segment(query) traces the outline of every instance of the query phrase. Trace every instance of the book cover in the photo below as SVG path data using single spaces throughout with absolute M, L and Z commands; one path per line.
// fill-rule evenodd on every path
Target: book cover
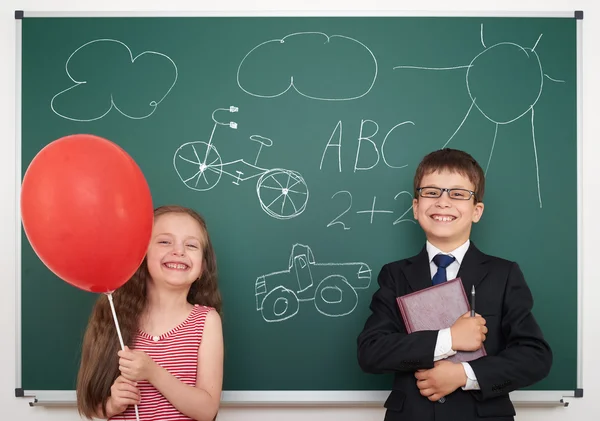
M 408 333 L 425 330 L 439 330 L 451 327 L 459 317 L 471 310 L 461 279 L 456 277 L 455 279 L 396 298 L 397 302 Z M 477 351 L 460 351 L 446 360 L 454 362 L 468 362 L 486 355 L 485 347 L 483 346 Z

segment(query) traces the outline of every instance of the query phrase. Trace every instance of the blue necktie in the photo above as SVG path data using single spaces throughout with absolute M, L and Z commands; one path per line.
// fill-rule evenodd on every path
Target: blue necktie
M 452 256 L 442 254 L 438 254 L 433 258 L 433 262 L 437 265 L 438 269 L 435 275 L 433 276 L 432 281 L 433 285 L 437 285 L 447 281 L 446 268 L 456 259 Z

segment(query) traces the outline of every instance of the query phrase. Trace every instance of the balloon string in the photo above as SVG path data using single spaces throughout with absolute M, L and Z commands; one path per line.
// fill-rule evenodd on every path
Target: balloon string
M 121 348 L 123 351 L 125 348 L 122 336 L 117 317 L 114 305 L 112 294 L 112 292 L 106 293 L 107 296 L 110 304 L 112 313 L 116 328 Z M 138 408 L 137 403 L 134 407 L 136 416 L 136 421 L 140 421 Z

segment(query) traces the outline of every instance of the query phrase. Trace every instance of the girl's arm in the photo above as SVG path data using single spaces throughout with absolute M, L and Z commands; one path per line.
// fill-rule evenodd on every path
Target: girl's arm
M 94 415 L 94 418 L 103 419 L 109 419 L 123 412 L 126 408 L 121 410 L 118 409 L 114 407 L 114 403 L 112 401 L 112 397 L 109 397 L 107 401 L 106 408 L 106 416 L 103 415 L 102 408 L 102 404 L 98 405 L 96 412 Z
M 102 408 L 102 404 L 98 405 L 93 418 L 109 419 L 125 411 L 129 405 L 135 405 L 140 403 L 140 394 L 139 390 L 136 386 L 135 382 L 128 380 L 122 376 L 119 376 L 115 381 L 111 387 L 111 394 L 108 398 L 106 405 L 106 416 L 103 415 Z
M 210 311 L 207 315 L 202 339 L 198 353 L 197 381 L 194 388 L 185 384 L 157 364 L 147 380 L 159 391 L 163 394 L 176 409 L 185 415 L 198 421 L 212 421 L 218 412 L 222 390 L 223 368 L 223 356 L 224 352 L 221 319 L 217 311 Z

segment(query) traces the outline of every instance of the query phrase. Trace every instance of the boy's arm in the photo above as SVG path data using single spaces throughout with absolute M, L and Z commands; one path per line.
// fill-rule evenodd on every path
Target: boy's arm
M 373 295 L 370 307 L 372 312 L 357 340 L 358 350 L 358 362 L 363 371 L 370 373 L 381 373 L 401 371 L 413 372 L 418 369 L 425 369 L 434 367 L 434 352 L 438 336 L 438 331 L 421 331 L 408 334 L 407 333 L 396 302 L 396 290 L 394 286 L 394 279 L 387 264 L 381 269 L 378 278 L 379 289 Z
M 451 328 L 446 328 L 438 331 L 437 340 L 434 353 L 434 361 L 441 360 L 452 356 L 458 353 L 452 347 L 452 341 Z
M 479 384 L 476 376 L 472 368 L 468 362 L 462 362 L 463 369 L 464 369 L 466 377 L 466 382 L 464 386 L 462 386 L 462 390 L 480 390 Z
M 506 394 L 520 388 L 525 387 L 537 382 L 547 376 L 552 364 L 552 352 L 541 331 L 531 311 L 533 306 L 533 298 L 517 263 L 513 263 L 508 278 L 504 299 L 501 327 L 506 340 L 506 348 L 495 356 L 487 356 L 470 362 L 480 387 L 480 391 L 472 392 L 477 400 L 483 400 Z

